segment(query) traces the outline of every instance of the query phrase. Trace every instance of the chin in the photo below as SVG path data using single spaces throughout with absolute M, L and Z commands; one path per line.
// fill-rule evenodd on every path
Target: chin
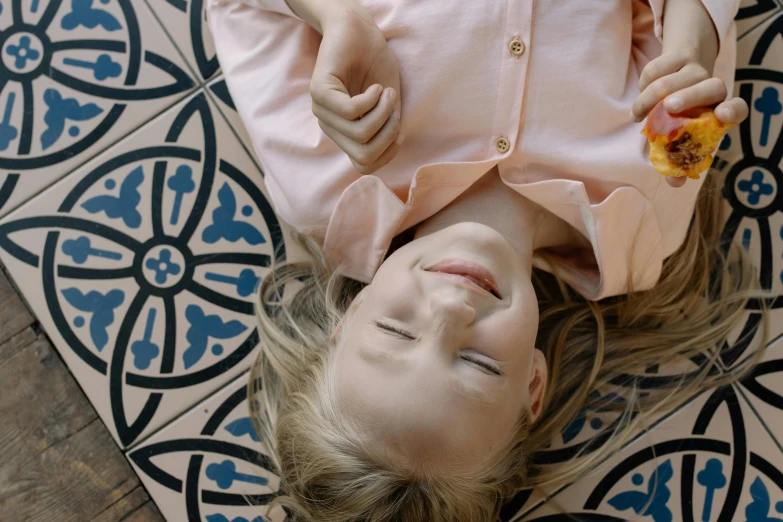
M 477 241 L 481 243 L 489 242 L 494 243 L 501 244 L 508 248 L 511 246 L 502 234 L 493 228 L 476 222 L 463 222 L 451 226 L 443 230 L 457 237 L 461 240 L 470 241 Z

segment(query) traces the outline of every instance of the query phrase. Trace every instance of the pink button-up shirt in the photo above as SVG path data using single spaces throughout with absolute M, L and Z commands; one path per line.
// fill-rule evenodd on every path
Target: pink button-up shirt
M 346 275 L 368 283 L 382 262 L 393 237 L 438 212 L 495 165 L 505 184 L 564 220 L 589 240 L 594 260 L 576 259 L 565 254 L 535 257 L 535 266 L 555 271 L 586 298 L 595 299 L 627 292 L 629 276 L 638 291 L 655 285 L 664 259 L 681 245 L 690 222 L 700 182 L 689 181 L 682 189 L 671 188 L 649 163 L 641 125 L 629 121 L 630 108 L 638 93 L 638 78 L 645 63 L 659 55 L 664 0 L 605 0 L 598 2 L 567 0 L 360 0 L 382 30 L 400 65 L 402 103 L 401 130 L 407 137 L 395 159 L 372 175 L 358 174 L 345 154 L 322 132 L 312 111 L 309 87 L 321 36 L 292 12 L 284 0 L 211 0 L 208 17 L 227 85 L 264 169 L 267 189 L 282 220 L 323 242 L 328 259 Z M 735 58 L 734 16 L 740 0 L 703 0 L 719 34 L 721 47 L 715 72 L 731 90 Z M 521 56 L 508 46 L 516 38 L 526 45 Z M 506 150 L 496 146 L 501 137 L 510 142 Z

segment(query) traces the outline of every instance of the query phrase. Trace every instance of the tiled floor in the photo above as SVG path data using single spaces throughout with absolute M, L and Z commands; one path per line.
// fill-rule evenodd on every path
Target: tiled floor
M 168 521 L 259 522 L 259 509 L 245 504 L 247 498 L 263 504 L 276 491 L 276 479 L 266 468 L 261 445 L 248 422 L 243 388 L 256 343 L 251 292 L 274 256 L 283 256 L 288 242 L 265 196 L 263 178 L 223 82 L 204 21 L 202 0 L 0 0 L 0 215 L 0 258 Z M 773 303 L 773 337 L 762 364 L 740 384 L 699 396 L 614 457 L 601 472 L 559 492 L 523 492 L 505 508 L 503 520 L 566 521 L 572 513 L 584 520 L 783 521 L 783 349 L 782 298 Z M 745 0 L 738 18 L 740 46 L 736 91 L 751 104 L 751 118 L 725 140 L 717 166 L 728 174 L 726 237 L 743 243 L 758 261 L 763 286 L 777 290 L 783 285 L 783 113 L 783 6 L 779 0 Z M 590 413 L 571 424 L 550 452 L 551 459 L 564 460 L 580 445 L 600 435 L 609 423 Z M 747 345 L 734 343 L 720 363 L 727 368 L 749 354 Z M 752 308 L 736 332 L 753 331 L 759 313 Z M 286 513 L 277 510 L 271 518 L 282 521 Z

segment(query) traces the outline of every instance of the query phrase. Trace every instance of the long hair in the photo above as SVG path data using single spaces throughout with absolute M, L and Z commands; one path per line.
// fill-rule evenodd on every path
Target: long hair
M 651 418 L 670 412 L 701 391 L 734 381 L 753 366 L 761 352 L 728 371 L 716 370 L 722 344 L 742 316 L 748 299 L 760 295 L 752 266 L 742 248 L 720 243 L 720 196 L 714 174 L 704 182 L 684 244 L 665 261 L 660 281 L 652 289 L 594 302 L 583 299 L 553 275 L 535 271 L 533 279 L 541 311 L 537 345 L 545 354 L 549 369 L 549 380 L 542 416 L 533 424 L 523 415 L 503 449 L 480 470 L 466 475 L 415 472 L 367 438 L 361 429 L 346 420 L 336 402 L 331 375 L 332 332 L 363 285 L 331 271 L 318 244 L 310 238 L 296 235 L 311 260 L 276 265 L 261 283 L 257 301 L 261 351 L 250 372 L 249 396 L 252 421 L 280 477 L 281 496 L 275 501 L 287 508 L 295 520 L 325 522 L 405 522 L 435 521 L 486 522 L 495 519 L 503 502 L 521 488 L 564 485 L 586 474 L 617 450 Z M 568 466 L 551 467 L 537 457 L 584 409 L 613 410 L 617 418 L 600 446 L 587 444 Z M 683 367 L 680 377 L 671 377 L 664 389 L 644 390 L 645 369 L 654 365 Z M 606 389 L 619 389 L 622 400 L 607 400 Z

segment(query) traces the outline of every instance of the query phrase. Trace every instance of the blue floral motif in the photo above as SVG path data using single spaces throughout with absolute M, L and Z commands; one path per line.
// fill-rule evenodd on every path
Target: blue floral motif
M 0 152 L 7 150 L 13 140 L 15 140 L 18 135 L 18 130 L 15 126 L 11 125 L 11 118 L 16 96 L 12 91 L 7 98 L 2 121 L 0 121 Z
M 175 175 L 168 180 L 167 187 L 175 192 L 175 196 L 170 219 L 170 223 L 175 226 L 178 222 L 184 195 L 194 191 L 196 187 L 192 177 L 193 169 L 186 165 L 180 165 L 176 170 Z
M 56 89 L 50 88 L 45 91 L 44 96 L 44 101 L 48 107 L 48 109 L 44 116 L 44 122 L 48 125 L 40 137 L 42 148 L 45 150 L 52 146 L 59 139 L 63 132 L 66 120 L 79 121 L 84 121 L 89 120 L 101 114 L 104 111 L 94 103 L 88 103 L 81 106 L 77 100 L 70 98 L 64 99 Z M 69 131 L 72 135 L 78 135 L 78 127 L 72 127 Z
M 104 53 L 98 56 L 95 62 L 91 62 L 83 60 L 68 58 L 63 59 L 63 64 L 92 70 L 94 78 L 99 81 L 103 81 L 109 78 L 115 78 L 120 76 L 122 72 L 122 66 L 117 62 L 113 61 L 109 55 Z
M 750 180 L 740 180 L 738 184 L 739 190 L 747 193 L 747 200 L 751 205 L 755 205 L 759 203 L 761 195 L 771 195 L 774 191 L 774 186 L 768 183 L 764 182 L 764 173 L 760 170 L 755 170 L 752 175 Z
M 723 473 L 723 465 L 720 460 L 713 458 L 707 461 L 704 468 L 698 473 L 697 478 L 698 483 L 706 488 L 705 498 L 702 513 L 702 520 L 708 522 L 711 518 L 711 514 L 714 497 L 714 492 L 725 487 L 727 483 L 727 479 Z
M 125 295 L 121 290 L 112 290 L 104 295 L 96 291 L 91 291 L 86 294 L 76 288 L 68 288 L 61 292 L 68 303 L 78 310 L 92 314 L 90 322 L 90 336 L 99 352 L 104 349 L 109 339 L 107 329 L 115 320 L 114 310 L 123 303 Z
M 99 26 L 108 31 L 115 31 L 121 29 L 122 27 L 118 20 L 112 15 L 106 11 L 92 7 L 93 0 L 71 0 L 71 12 L 65 15 L 61 22 L 61 27 L 66 30 L 73 30 L 81 25 L 87 28 L 92 29 Z
M 646 493 L 632 490 L 620 493 L 608 500 L 609 504 L 620 512 L 631 509 L 640 516 L 651 516 L 654 522 L 673 522 L 672 511 L 666 506 L 672 494 L 666 485 L 673 475 L 671 460 L 667 460 L 653 471 L 649 479 Z M 638 474 L 633 476 L 633 483 L 640 486 L 643 482 L 643 477 Z
M 81 206 L 91 214 L 103 212 L 111 219 L 121 219 L 130 228 L 135 229 L 140 227 L 142 220 L 137 208 L 141 200 L 141 196 L 138 189 L 144 179 L 143 167 L 139 166 L 130 172 L 122 182 L 118 196 L 102 195 L 94 197 L 84 202 Z M 111 189 L 114 185 L 113 181 L 106 186 Z
M 762 92 L 761 96 L 754 101 L 754 109 L 763 115 L 762 124 L 759 140 L 759 143 L 762 147 L 767 145 L 768 141 L 770 125 L 772 116 L 780 114 L 783 110 L 783 105 L 780 100 L 778 90 L 773 87 L 766 87 Z
M 259 485 L 264 485 L 268 484 L 268 480 L 263 477 L 241 473 L 236 471 L 236 464 L 232 461 L 227 459 L 219 463 L 213 463 L 208 465 L 206 469 L 206 474 L 208 478 L 216 483 L 220 489 L 225 490 L 230 489 L 234 482 L 236 481 Z
M 209 244 L 217 243 L 221 238 L 233 243 L 242 239 L 252 246 L 264 243 L 265 239 L 257 229 L 248 223 L 236 220 L 235 216 L 237 209 L 237 204 L 235 195 L 228 183 L 224 183 L 218 193 L 218 197 L 220 204 L 212 213 L 213 224 L 204 229 L 202 236 L 203 241 Z M 246 207 L 242 209 L 245 216 L 253 211 Z
M 254 428 L 250 417 L 242 417 L 226 425 L 224 429 L 236 437 L 241 437 L 248 434 L 252 440 L 256 442 L 260 442 L 260 438 L 257 434 Z
M 258 286 L 260 279 L 252 269 L 243 269 L 237 277 L 210 272 L 205 273 L 205 279 L 222 283 L 229 284 L 235 287 L 237 294 L 243 297 L 247 297 L 253 294 Z
M 185 368 L 187 369 L 198 363 L 205 353 L 210 338 L 223 339 L 229 339 L 238 335 L 247 330 L 247 326 L 236 320 L 225 322 L 217 315 L 206 315 L 201 307 L 197 305 L 189 305 L 185 312 L 186 318 L 190 324 L 186 337 L 190 345 L 184 352 L 182 357 Z
M 767 488 L 759 476 L 758 476 L 750 486 L 750 491 L 753 501 L 745 508 L 745 515 L 748 522 L 783 522 L 783 518 L 777 518 L 770 516 L 769 512 L 771 508 L 771 500 Z M 783 502 L 776 503 L 776 511 L 783 514 Z
M 6 50 L 8 54 L 15 57 L 15 67 L 20 70 L 25 68 L 28 60 L 38 60 L 40 56 L 40 51 L 31 48 L 31 40 L 29 36 L 23 35 L 20 39 L 18 45 L 9 45 Z
M 80 236 L 79 238 L 66 240 L 63 244 L 62 249 L 63 253 L 71 257 L 74 263 L 79 264 L 84 264 L 91 257 L 99 257 L 107 259 L 118 260 L 122 260 L 122 255 L 116 252 L 100 249 L 92 248 L 89 236 Z
M 152 360 L 156 358 L 160 353 L 160 347 L 151 340 L 157 312 L 155 308 L 151 308 L 148 313 L 144 336 L 143 339 L 134 342 L 131 347 L 131 351 L 134 356 L 134 366 L 139 369 L 144 370 L 149 368 Z
M 155 272 L 155 282 L 159 284 L 165 284 L 169 275 L 177 276 L 181 271 L 183 267 L 172 261 L 172 256 L 171 251 L 167 249 L 160 250 L 159 258 L 157 259 L 149 258 L 145 264 L 146 268 Z
M 215 514 L 206 516 L 207 522 L 266 522 L 266 519 L 262 516 L 257 516 L 250 520 L 240 516 L 235 518 L 231 519 L 222 514 Z

